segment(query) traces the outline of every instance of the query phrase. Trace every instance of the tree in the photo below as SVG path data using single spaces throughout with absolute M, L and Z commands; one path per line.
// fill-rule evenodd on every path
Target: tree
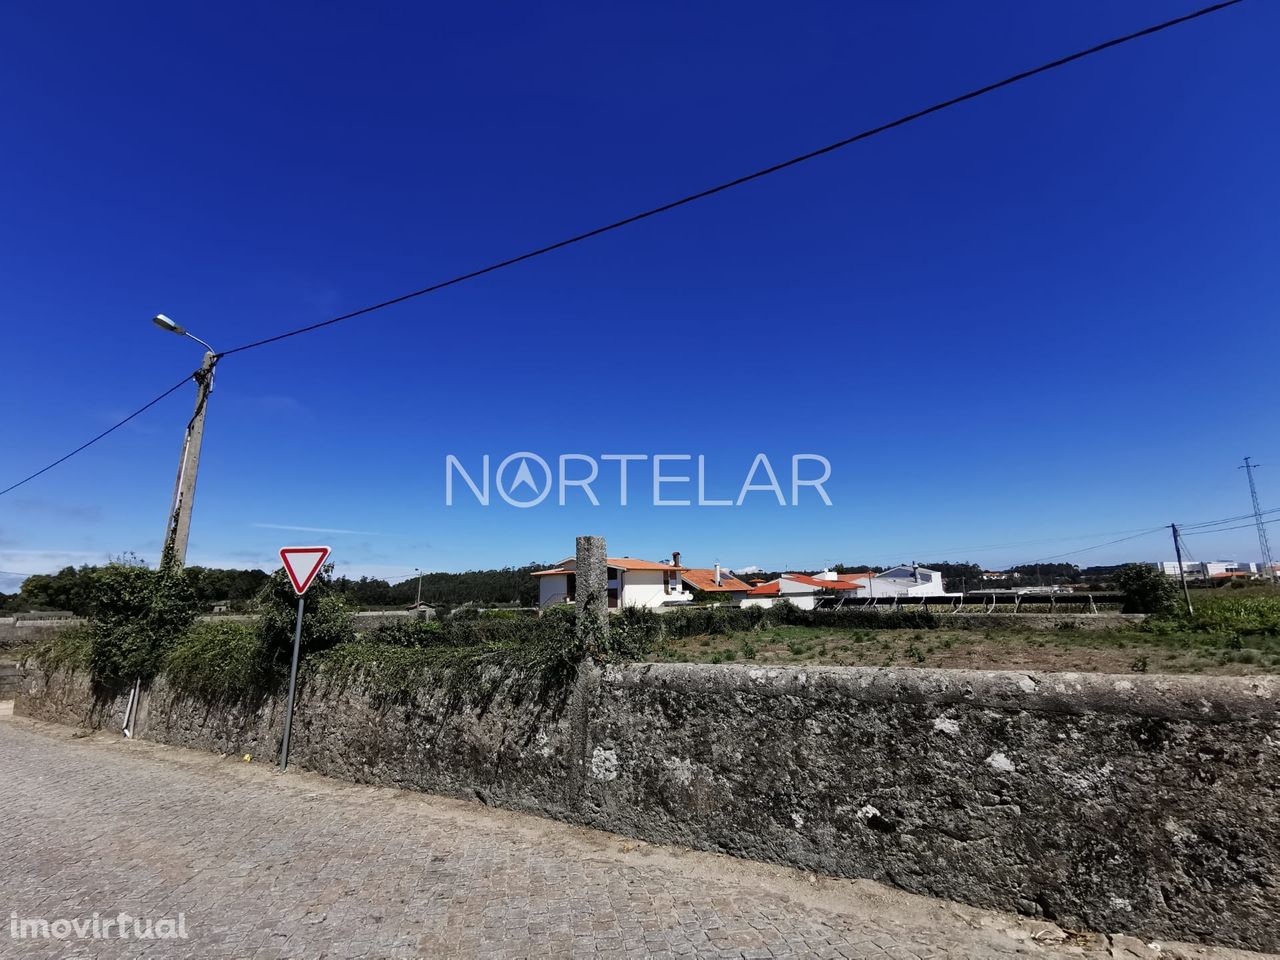
M 1154 566 L 1143 564 L 1129 564 L 1117 571 L 1114 578 L 1116 586 L 1126 595 L 1122 612 L 1154 614 L 1169 612 L 1175 608 L 1177 599 L 1177 590 L 1172 580 Z
M 962 563 L 933 562 L 922 565 L 927 568 L 939 571 L 943 578 L 944 589 L 948 592 L 956 593 L 980 588 L 982 581 L 983 568 L 975 563 Z

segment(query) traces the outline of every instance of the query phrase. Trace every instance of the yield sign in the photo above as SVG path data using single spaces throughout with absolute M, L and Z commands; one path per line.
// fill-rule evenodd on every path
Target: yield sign
M 304 594 L 321 568 L 330 553 L 330 546 L 296 546 L 280 548 L 279 554 L 287 574 L 296 593 L 300 596 Z

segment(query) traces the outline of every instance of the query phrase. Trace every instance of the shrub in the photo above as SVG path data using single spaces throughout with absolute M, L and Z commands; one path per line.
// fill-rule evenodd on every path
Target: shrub
M 124 557 L 95 570 L 92 575 L 89 605 L 89 666 L 95 686 L 105 693 L 118 692 L 137 679 L 150 680 L 160 668 L 167 651 L 189 628 L 196 615 L 195 595 L 184 570 L 151 570 L 132 557 Z
M 300 659 L 355 639 L 354 620 L 343 598 L 334 591 L 331 580 L 332 565 L 327 565 L 313 582 L 307 593 L 304 609 L 300 650 Z M 282 568 L 274 573 L 263 586 L 257 597 L 256 606 L 259 615 L 258 628 L 262 640 L 266 669 L 272 672 L 287 672 L 291 661 L 297 611 L 297 598 Z
M 535 680 L 545 687 L 559 686 L 572 677 L 584 652 L 576 636 L 574 611 L 558 607 L 537 618 L 496 619 L 462 617 L 451 623 L 446 620 L 435 634 L 442 641 L 414 646 L 375 642 L 367 638 L 336 645 L 318 655 L 314 661 L 322 676 L 343 681 L 358 679 L 374 692 L 389 697 L 407 697 L 431 678 L 442 680 L 456 692 L 483 696 L 504 678 Z M 501 624 L 504 630 L 492 629 Z
M 359 636 L 359 641 L 370 644 L 386 646 L 417 647 L 437 645 L 443 642 L 444 632 L 439 621 L 433 620 L 421 620 L 414 618 L 398 618 L 397 620 L 382 622 Z
M 1194 614 L 1188 618 L 1183 615 L 1181 619 L 1187 620 L 1192 626 L 1211 633 L 1231 633 L 1245 635 L 1280 636 L 1280 596 L 1233 596 L 1226 593 L 1205 598 L 1196 604 Z
M 165 673 L 172 686 L 180 691 L 215 700 L 233 699 L 269 688 L 277 678 L 271 674 L 261 634 L 253 624 L 239 621 L 198 622 L 169 652 L 164 663 Z
M 76 624 L 59 631 L 50 638 L 40 643 L 23 662 L 29 659 L 47 673 L 62 669 L 72 672 L 89 669 L 93 630 L 87 625 Z
M 1171 579 L 1155 567 L 1143 564 L 1128 564 L 1115 573 L 1115 585 L 1126 595 L 1122 612 L 1131 613 L 1160 614 L 1169 612 L 1174 608 L 1177 598 L 1177 589 Z

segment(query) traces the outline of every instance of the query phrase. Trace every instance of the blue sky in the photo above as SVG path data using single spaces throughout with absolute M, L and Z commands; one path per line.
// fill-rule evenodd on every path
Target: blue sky
M 1082 548 L 1132 529 L 1247 512 L 1241 455 L 1277 466 L 1258 473 L 1265 507 L 1280 505 L 1276 390 L 1280 294 L 1280 130 L 1271 119 L 1280 89 L 1280 6 L 1254 0 L 601 239 L 322 332 L 225 358 L 211 404 L 189 562 L 269 566 L 280 544 L 327 540 L 345 572 L 393 575 L 560 559 L 582 532 L 606 535 L 612 553 L 771 568 L 946 558 L 1002 566 Z M 148 323 L 161 310 L 222 349 L 379 301 L 740 174 L 1095 42 L 1193 9 L 1184 3 L 1009 2 L 984 3 L 436 5 L 9 5 L 0 15 L 0 88 L 5 91 L 5 146 L 0 159 L 0 327 L 2 335 L 0 488 L 61 455 L 198 366 L 201 349 Z M 191 387 L 86 452 L 0 500 L 0 570 L 34 573 L 127 550 L 157 556 Z M 810 495 L 794 508 L 754 493 L 742 508 L 584 506 L 581 495 L 529 509 L 444 502 L 445 455 L 473 465 L 523 449 L 541 454 L 703 454 L 714 496 L 735 492 L 758 451 L 782 469 L 796 452 L 830 459 L 829 508 Z M 1198 557 L 1257 558 L 1251 528 L 1188 540 Z M 1167 555 L 1159 536 L 1073 556 L 1081 564 Z

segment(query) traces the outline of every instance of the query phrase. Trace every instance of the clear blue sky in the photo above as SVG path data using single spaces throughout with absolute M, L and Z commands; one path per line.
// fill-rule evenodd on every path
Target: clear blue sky
M 189 557 L 195 563 L 268 566 L 281 543 L 329 541 L 346 573 L 396 574 L 560 559 L 580 532 L 606 535 L 612 553 L 773 568 L 948 558 L 1001 567 L 1090 545 L 1117 531 L 1247 512 L 1241 455 L 1276 465 L 1259 473 L 1265 507 L 1280 505 L 1280 437 L 1275 376 L 1280 349 L 1280 127 L 1273 121 L 1280 94 L 1280 4 L 1257 0 L 1092 59 L 658 219 L 400 307 L 223 361 L 212 401 Z M 0 488 L 66 452 L 198 366 L 201 350 L 147 322 L 162 310 L 221 349 L 362 306 L 698 189 L 1100 40 L 1191 10 L 1192 2 L 980 3 L 394 5 L 390 4 L 10 5 L 0 14 L 0 79 L 5 111 L 0 194 Z M 191 387 L 87 452 L 0 500 L 0 570 L 36 573 L 126 550 L 157 556 Z M 759 493 L 743 509 L 555 506 L 444 506 L 444 457 L 518 452 L 705 454 L 716 496 L 735 491 L 757 451 L 783 466 L 796 451 L 828 456 L 833 504 L 783 508 Z M 1258 556 L 1251 528 L 1188 541 L 1200 559 Z M 1081 564 L 1167 555 L 1158 536 L 1080 555 Z M 358 531 L 311 534 L 266 525 Z

